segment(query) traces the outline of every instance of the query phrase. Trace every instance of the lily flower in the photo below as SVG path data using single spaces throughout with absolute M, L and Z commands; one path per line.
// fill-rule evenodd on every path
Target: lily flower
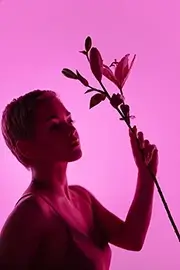
M 115 61 L 111 66 L 114 65 L 115 67 L 114 73 L 112 70 L 109 66 L 105 65 L 103 65 L 103 75 L 111 81 L 112 81 L 121 91 L 128 77 L 135 60 L 136 56 L 135 54 L 131 62 L 129 64 L 129 58 L 130 54 L 127 54 L 118 62 Z

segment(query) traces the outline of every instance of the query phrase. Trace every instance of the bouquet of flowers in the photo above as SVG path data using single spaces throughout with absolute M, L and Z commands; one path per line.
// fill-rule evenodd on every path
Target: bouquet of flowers
M 83 84 L 87 89 L 84 94 L 91 93 L 95 93 L 91 98 L 89 107 L 90 109 L 96 106 L 107 99 L 112 107 L 118 112 L 120 116 L 120 120 L 124 121 L 132 132 L 134 132 L 131 124 L 130 120 L 136 117 L 130 114 L 130 106 L 126 103 L 125 98 L 123 91 L 123 87 L 129 75 L 135 60 L 136 56 L 135 54 L 130 63 L 129 58 L 130 54 L 126 54 L 120 61 L 115 60 L 108 66 L 104 64 L 101 54 L 97 48 L 92 46 L 92 39 L 88 36 L 85 40 L 85 49 L 79 52 L 84 55 L 89 63 L 92 72 L 95 77 L 100 85 L 100 89 L 91 86 L 86 78 L 82 76 L 78 70 L 75 72 L 67 68 L 63 68 L 62 72 L 66 77 L 72 79 L 77 80 Z M 180 234 L 172 216 L 166 201 L 156 177 L 147 165 L 148 172 L 149 171 L 156 186 L 168 216 L 176 235 L 180 242 Z M 115 93 L 111 96 L 102 81 L 103 76 L 110 80 L 111 82 L 115 84 L 118 89 L 118 93 Z M 139 149 L 143 157 L 143 153 L 137 138 L 137 142 Z

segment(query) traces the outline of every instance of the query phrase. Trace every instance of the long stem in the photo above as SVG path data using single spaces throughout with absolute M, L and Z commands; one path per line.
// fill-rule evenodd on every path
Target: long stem
M 101 81 L 99 82 L 106 95 L 109 100 L 111 100 L 111 97 L 105 87 Z
M 169 219 L 171 223 L 177 237 L 180 243 L 180 234 L 174 220 L 169 208 L 162 191 L 158 182 L 155 175 L 153 173 L 150 168 L 150 167 L 145 164 L 157 188 L 158 192 L 160 196 L 166 211 Z M 127 120 L 122 113 L 119 108 L 116 108 L 117 111 L 121 116 L 126 123 L 130 130 L 134 133 L 134 131 L 133 129 Z M 107 97 L 110 101 L 111 98 L 108 92 L 102 82 L 100 82 L 100 84 L 102 88 L 107 96 Z M 141 152 L 143 158 L 143 152 L 140 146 L 139 140 L 137 138 L 137 144 L 140 152 Z
M 158 182 L 155 175 L 153 173 L 149 167 L 145 164 L 157 188 L 159 194 L 161 198 L 163 204 L 167 213 L 169 219 L 171 223 L 177 237 L 180 243 L 180 234 L 174 220 L 169 208 L 166 201 L 162 191 Z M 130 130 L 134 133 L 134 131 L 129 122 L 123 114 L 119 108 L 116 108 L 117 112 L 121 115 L 122 118 L 126 123 Z M 109 100 L 110 101 L 111 101 L 111 97 L 108 92 L 106 88 L 100 80 L 99 82 L 104 92 Z M 139 150 L 143 158 L 143 152 L 140 146 L 139 140 L 137 139 L 136 138 Z M 89 57 L 90 56 L 86 55 L 88 61 L 89 63 Z M 123 95 L 122 89 L 120 89 L 121 94 Z M 98 88 L 93 90 L 97 90 L 97 92 L 99 92 Z

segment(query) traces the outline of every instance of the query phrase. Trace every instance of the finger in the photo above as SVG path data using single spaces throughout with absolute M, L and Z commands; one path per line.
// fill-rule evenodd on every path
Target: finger
M 151 147 L 153 153 L 155 150 L 157 150 L 157 149 L 156 145 L 152 144 Z
M 144 148 L 143 149 L 144 157 L 150 159 L 148 158 L 152 156 L 152 153 L 154 149 L 154 145 L 151 145 L 149 142 L 149 140 L 144 140 Z
M 146 156 L 147 154 L 150 158 L 152 156 L 155 149 L 156 148 L 155 145 L 148 144 L 148 146 L 147 144 L 145 148 L 144 146 L 144 152 Z
M 143 150 L 144 158 L 149 160 L 150 154 L 151 151 L 152 153 L 151 143 L 150 145 L 149 140 L 144 140 L 144 146 Z
M 155 158 L 156 159 L 158 155 L 158 150 L 157 150 L 157 147 L 155 145 L 153 145 L 153 149 L 152 149 L 152 156 L 153 156 L 153 158 Z M 156 158 L 155 157 L 156 157 Z
M 144 148 L 144 136 L 143 132 L 138 132 L 138 137 L 137 135 L 140 145 L 141 148 Z
M 150 147 L 149 146 L 150 144 L 149 140 L 145 139 L 147 140 L 144 140 L 144 148 Z
M 156 173 L 159 160 L 158 154 L 158 150 L 156 147 L 153 152 L 153 155 L 149 163 L 150 166 L 155 169 L 155 172 L 153 173 Z
M 129 129 L 129 134 L 131 138 L 137 137 L 137 127 L 135 126 L 134 125 L 132 129 L 133 130 Z
M 146 153 L 146 157 L 148 161 L 148 163 L 151 162 L 152 158 L 153 160 L 154 158 L 157 153 L 157 149 L 155 145 L 149 145 L 147 148 Z
M 157 159 L 159 159 L 158 154 L 158 150 L 159 149 L 155 148 L 153 153 L 154 157 L 154 160 L 157 166 L 159 160 Z

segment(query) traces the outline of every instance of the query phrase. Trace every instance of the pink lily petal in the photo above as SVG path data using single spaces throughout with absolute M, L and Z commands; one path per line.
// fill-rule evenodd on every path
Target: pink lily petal
M 125 75 L 126 74 L 128 69 L 129 69 L 128 64 L 128 62 L 129 54 L 126 54 L 119 62 L 116 67 L 115 70 L 115 76 L 116 78 L 119 83 L 120 85 L 124 79 Z
M 106 65 L 103 65 L 103 75 L 108 79 L 117 85 L 118 83 L 115 77 L 113 71 L 110 69 L 111 68 Z
M 130 71 L 134 63 L 136 56 L 135 54 L 134 56 L 129 67 L 129 69 Z
M 127 72 L 124 72 L 124 80 L 122 81 L 120 87 L 121 85 L 121 90 L 127 80 L 133 65 L 136 57 L 136 56 L 135 54 L 131 62 Z

